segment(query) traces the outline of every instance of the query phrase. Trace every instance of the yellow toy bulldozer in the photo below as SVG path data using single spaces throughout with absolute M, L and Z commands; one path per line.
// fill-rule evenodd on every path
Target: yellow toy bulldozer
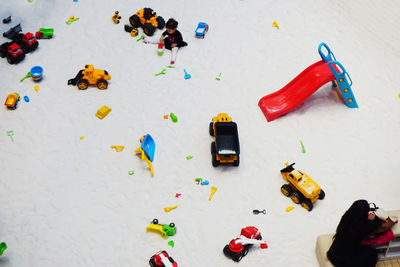
M 284 184 L 281 188 L 281 192 L 286 196 L 291 198 L 294 203 L 298 204 L 300 203 L 302 207 L 309 211 L 313 210 L 313 205 L 318 199 L 322 200 L 325 196 L 324 192 L 317 183 L 316 183 L 306 174 L 300 171 L 293 168 L 294 163 L 290 164 L 290 166 L 287 162 L 285 163 L 286 167 L 280 171 L 283 177 L 289 184 Z
M 68 80 L 68 85 L 72 84 L 73 85 L 77 85 L 80 90 L 84 90 L 88 88 L 89 85 L 95 85 L 100 89 L 105 90 L 103 89 L 107 89 L 108 85 L 107 79 L 108 80 L 112 79 L 111 78 L 107 71 L 104 70 L 94 69 L 93 65 L 85 65 L 85 69 L 79 71 L 75 78 Z
M 129 20 L 133 28 L 137 28 L 142 27 L 145 34 L 149 36 L 152 36 L 157 28 L 161 30 L 162 29 L 163 29 L 165 25 L 165 21 L 164 20 L 161 16 L 157 16 L 156 12 L 155 12 L 150 8 L 143 8 L 130 17 Z

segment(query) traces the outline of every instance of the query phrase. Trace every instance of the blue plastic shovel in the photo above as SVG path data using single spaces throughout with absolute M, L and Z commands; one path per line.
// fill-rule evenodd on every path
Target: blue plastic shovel
M 190 79 L 191 77 L 191 75 L 187 73 L 188 72 L 184 69 L 185 74 L 184 77 L 186 79 Z

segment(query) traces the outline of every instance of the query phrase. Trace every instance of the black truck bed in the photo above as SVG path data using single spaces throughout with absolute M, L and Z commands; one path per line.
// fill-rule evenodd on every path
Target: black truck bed
M 217 154 L 228 156 L 231 155 L 239 155 L 240 151 L 238 135 L 237 124 L 234 122 L 215 122 L 215 126 L 216 148 Z

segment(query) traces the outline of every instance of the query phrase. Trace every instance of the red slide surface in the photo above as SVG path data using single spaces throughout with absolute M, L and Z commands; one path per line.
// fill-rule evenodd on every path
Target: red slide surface
M 280 90 L 261 98 L 258 104 L 268 121 L 272 121 L 277 118 L 295 109 L 323 85 L 336 79 L 335 78 L 330 69 L 328 63 L 324 63 L 323 61 L 319 61 L 310 66 L 302 72 L 293 80 Z

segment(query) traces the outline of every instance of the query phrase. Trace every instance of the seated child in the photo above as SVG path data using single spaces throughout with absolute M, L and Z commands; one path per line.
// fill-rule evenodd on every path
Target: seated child
M 145 39 L 144 40 L 145 43 L 164 43 L 166 49 L 170 50 L 172 51 L 170 64 L 175 64 L 178 49 L 181 47 L 187 46 L 187 43 L 183 41 L 182 35 L 181 34 L 177 29 L 178 23 L 175 19 L 171 18 L 167 21 L 166 26 L 166 31 L 161 35 L 160 40 L 156 42 Z

